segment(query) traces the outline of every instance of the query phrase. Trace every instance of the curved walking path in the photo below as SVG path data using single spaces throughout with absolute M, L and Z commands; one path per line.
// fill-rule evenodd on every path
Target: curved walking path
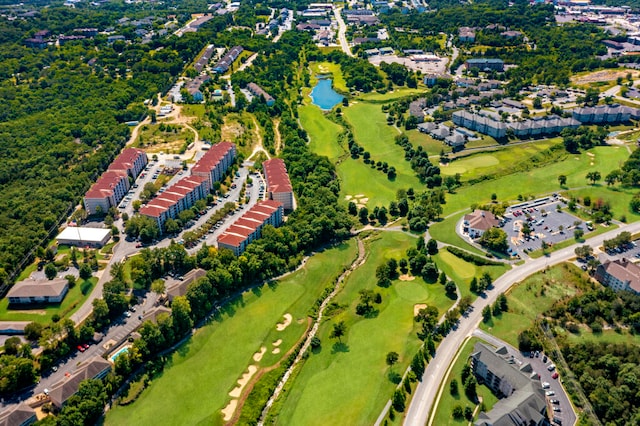
M 264 149 L 262 136 L 260 132 L 260 128 L 255 116 L 251 115 L 256 130 L 255 131 L 257 139 L 257 143 L 252 152 L 246 160 L 251 160 L 258 152 L 262 152 L 266 155 L 267 159 L 271 159 L 271 156 L 265 148 Z
M 366 254 L 363 242 L 358 237 L 357 241 L 358 245 L 358 256 L 347 270 L 341 274 L 337 281 L 334 289 L 324 300 L 320 306 L 317 317 L 303 345 L 295 359 L 291 365 L 284 374 L 271 396 L 267 402 L 258 422 L 258 426 L 263 426 L 266 417 L 273 403 L 277 400 L 293 371 L 311 345 L 311 341 L 316 334 L 323 318 L 324 311 L 328 305 L 338 292 L 342 289 L 341 285 L 348 276 L 365 262 L 366 258 Z

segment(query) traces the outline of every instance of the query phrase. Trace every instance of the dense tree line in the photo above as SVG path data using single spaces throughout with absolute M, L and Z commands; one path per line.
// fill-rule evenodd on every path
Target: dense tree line
M 442 179 L 440 175 L 440 168 L 432 163 L 426 150 L 421 146 L 414 148 L 405 133 L 395 137 L 395 143 L 403 148 L 405 152 L 405 160 L 409 161 L 413 170 L 414 170 L 421 181 L 426 184 L 428 188 L 439 187 L 442 183 Z

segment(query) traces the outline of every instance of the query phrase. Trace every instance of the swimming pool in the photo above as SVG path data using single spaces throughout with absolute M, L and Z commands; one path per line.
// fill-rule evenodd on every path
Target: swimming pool
M 109 357 L 109 360 L 114 363 L 115 363 L 115 359 L 119 356 L 124 353 L 127 353 L 130 347 L 130 345 L 128 345 L 119 349 L 119 350 Z

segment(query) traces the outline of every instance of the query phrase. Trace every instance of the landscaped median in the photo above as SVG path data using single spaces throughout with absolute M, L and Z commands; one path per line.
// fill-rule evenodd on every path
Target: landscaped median
M 211 323 L 201 329 L 171 356 L 164 371 L 157 377 L 152 378 L 152 384 L 142 392 L 137 401 L 125 407 L 116 407 L 109 411 L 105 424 L 119 425 L 123 424 L 152 425 L 159 424 L 158 417 L 162 417 L 161 424 L 222 424 L 238 415 L 236 411 L 257 377 L 269 378 L 272 367 L 287 358 L 287 354 L 300 340 L 308 328 L 309 319 L 307 314 L 327 285 L 351 263 L 356 255 L 356 244 L 353 240 L 312 256 L 300 270 L 283 279 L 258 287 L 246 292 L 223 307 Z

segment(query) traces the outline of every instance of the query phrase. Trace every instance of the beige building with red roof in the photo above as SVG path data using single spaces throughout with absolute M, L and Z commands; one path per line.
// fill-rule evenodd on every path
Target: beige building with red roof
M 114 160 L 109 167 L 92 186 L 85 195 L 84 200 L 85 209 L 89 215 L 100 213 L 105 213 L 112 207 L 117 206 L 126 194 L 130 187 L 129 177 L 136 178 L 142 171 L 147 164 L 148 160 L 145 152 L 134 148 L 126 148 Z
M 465 215 L 463 219 L 463 232 L 468 234 L 472 238 L 479 238 L 484 232 L 493 227 L 498 227 L 500 222 L 499 221 L 494 214 L 488 211 L 480 210 L 475 210 L 470 214 Z
M 233 251 L 236 256 L 240 255 L 252 241 L 260 238 L 262 228 L 266 225 L 277 227 L 282 223 L 284 213 L 282 203 L 271 200 L 266 200 L 255 205 L 237 220 L 218 237 L 217 242 L 219 248 L 225 248 Z
M 262 162 L 264 176 L 266 181 L 268 198 L 275 201 L 281 202 L 285 211 L 293 211 L 295 208 L 295 203 L 293 190 L 287 171 L 286 166 L 283 160 L 278 158 L 275 158 Z
M 222 179 L 227 169 L 232 165 L 236 155 L 236 148 L 235 144 L 228 142 L 222 142 L 212 146 L 198 161 L 191 170 L 191 174 L 195 176 L 200 176 L 208 178 L 211 186 Z

